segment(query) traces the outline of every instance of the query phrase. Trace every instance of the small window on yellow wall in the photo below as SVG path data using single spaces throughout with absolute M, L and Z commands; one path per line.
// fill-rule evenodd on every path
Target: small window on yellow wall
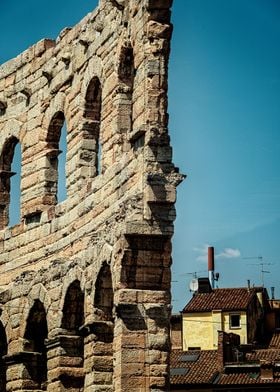
M 240 314 L 231 314 L 230 317 L 230 327 L 231 329 L 240 328 L 241 326 L 240 318 Z

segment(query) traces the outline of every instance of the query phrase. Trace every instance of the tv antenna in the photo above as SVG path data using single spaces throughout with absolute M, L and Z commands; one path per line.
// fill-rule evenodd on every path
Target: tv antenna
M 207 273 L 209 271 L 196 271 L 194 272 L 187 272 L 182 274 L 182 276 L 186 275 L 190 275 L 191 276 L 195 279 L 198 278 L 198 275 L 203 273 Z
M 263 288 L 264 286 L 264 274 L 266 273 L 270 273 L 270 271 L 264 269 L 264 266 L 271 265 L 273 264 L 271 263 L 263 262 L 263 257 L 261 256 L 253 256 L 249 257 L 245 257 L 242 259 L 257 259 L 261 261 L 258 263 L 253 263 L 248 265 L 253 265 L 258 266 L 262 269 L 260 271 L 261 275 L 261 281 Z

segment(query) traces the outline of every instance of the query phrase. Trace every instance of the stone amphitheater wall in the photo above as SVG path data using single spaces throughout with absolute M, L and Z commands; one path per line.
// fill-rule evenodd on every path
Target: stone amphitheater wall
M 99 7 L 74 27 L 64 29 L 56 40 L 44 39 L 0 67 L 0 295 L 1 311 L 0 338 L 0 391 L 85 391 L 167 391 L 169 387 L 169 349 L 171 239 L 175 214 L 176 187 L 183 178 L 172 162 L 172 152 L 168 135 L 167 84 L 168 62 L 172 29 L 170 22 L 171 0 L 100 0 Z M 16 144 L 20 145 L 22 158 L 20 194 L 21 215 L 19 224 L 9 227 L 9 217 L 11 165 Z M 66 182 L 67 198 L 60 203 L 57 198 L 58 179 L 59 141 L 64 122 L 67 128 Z

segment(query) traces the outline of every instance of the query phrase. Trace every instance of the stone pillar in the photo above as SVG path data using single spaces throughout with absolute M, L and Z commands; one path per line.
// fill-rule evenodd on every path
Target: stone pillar
M 83 357 L 83 339 L 81 336 L 73 335 L 60 334 L 46 341 L 46 346 L 48 351 L 47 355 L 48 359 L 48 392 L 57 392 L 71 390 L 71 392 L 79 391 L 83 388 L 84 382 Z
M 28 391 L 32 391 L 36 390 L 37 392 L 41 391 L 46 390 L 46 383 L 39 381 L 42 376 L 40 365 L 42 354 L 35 352 L 31 352 L 24 351 L 13 354 L 4 356 L 7 368 L 7 384 L 6 386 L 7 392 L 16 392 L 18 391 L 23 392 Z
M 85 326 L 83 330 L 87 335 L 85 338 L 85 358 L 84 362 L 85 376 L 85 383 L 84 392 L 100 392 L 104 391 L 109 392 L 114 392 L 113 385 L 113 322 L 109 321 L 103 321 L 95 321 Z
M 114 391 L 118 392 L 125 391 L 143 392 L 158 391 L 169 391 L 168 377 L 169 367 L 168 369 L 170 344 L 169 331 L 169 318 L 170 314 L 168 305 L 164 303 L 166 300 L 166 293 L 161 291 L 157 292 L 148 290 L 120 290 L 118 294 L 118 298 L 126 301 L 119 301 L 116 308 L 117 316 L 115 324 L 115 332 L 114 347 L 115 357 L 114 380 Z

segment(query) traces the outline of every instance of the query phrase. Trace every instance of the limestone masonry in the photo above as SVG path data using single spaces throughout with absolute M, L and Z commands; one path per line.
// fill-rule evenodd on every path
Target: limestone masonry
M 183 178 L 173 164 L 168 132 L 167 95 L 167 70 L 172 28 L 170 21 L 171 0 L 100 0 L 99 7 L 73 28 L 65 28 L 56 40 L 42 40 L 0 68 L 0 303 L 1 313 L 0 336 L 0 391 L 99 392 L 169 391 L 169 339 L 171 242 L 175 212 L 176 187 Z M 21 222 L 9 228 L 9 213 L 11 166 L 15 147 L 19 142 L 22 156 L 21 181 Z M 67 153 L 66 171 L 67 200 L 57 203 L 59 141 L 64 121 L 67 126 Z

